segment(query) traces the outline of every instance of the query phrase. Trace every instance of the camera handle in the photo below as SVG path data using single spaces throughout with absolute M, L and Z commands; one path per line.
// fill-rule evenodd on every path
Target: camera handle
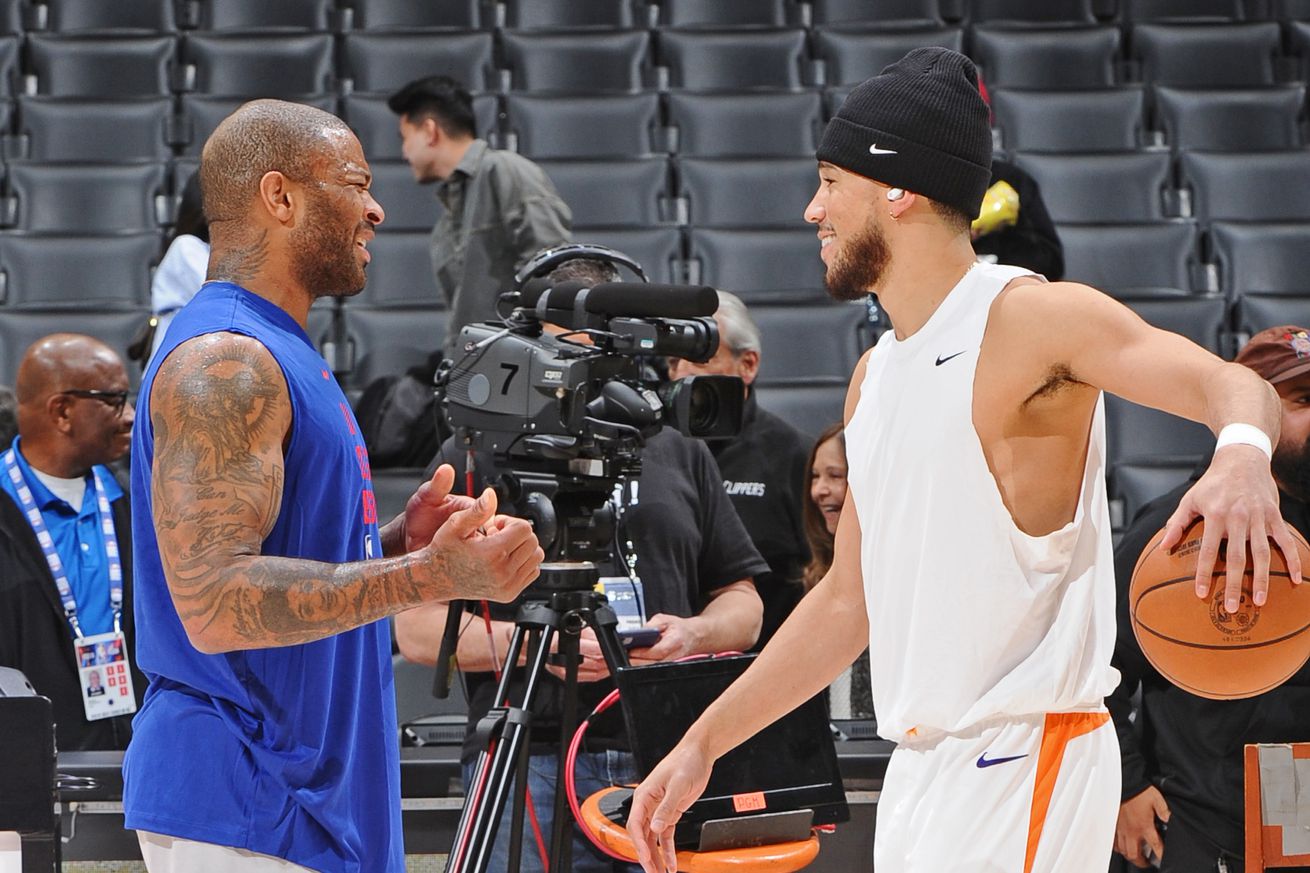
M 551 643 L 558 636 L 556 663 L 563 663 L 565 671 L 549 869 L 565 871 L 572 867 L 572 842 L 564 779 L 568 745 L 577 724 L 577 680 L 580 634 L 585 627 L 593 627 L 611 674 L 629 662 L 616 630 L 618 619 L 603 595 L 590 589 L 552 592 L 548 601 L 528 601 L 519 608 L 506 662 L 494 700 L 507 702 L 514 666 L 527 647 L 527 682 L 519 705 L 494 707 L 479 722 L 474 735 L 486 750 L 479 753 L 471 785 L 466 786 L 466 799 L 452 847 L 447 873 L 486 873 L 498 826 L 511 790 L 513 795 L 508 873 L 519 873 L 528 771 L 531 712 L 551 658 Z

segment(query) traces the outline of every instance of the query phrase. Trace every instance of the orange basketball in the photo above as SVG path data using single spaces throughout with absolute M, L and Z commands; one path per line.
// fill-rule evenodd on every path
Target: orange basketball
M 1271 544 L 1270 574 L 1267 604 L 1257 608 L 1252 601 L 1252 573 L 1249 551 L 1239 608 L 1231 615 L 1224 610 L 1224 545 L 1214 568 L 1210 596 L 1204 600 L 1195 595 L 1194 578 L 1204 525 L 1197 519 L 1170 555 L 1159 547 L 1163 529 L 1147 544 L 1134 569 L 1129 592 L 1129 609 L 1137 641 L 1150 663 L 1173 683 L 1194 694 L 1213 699 L 1231 699 L 1255 696 L 1279 685 L 1300 669 L 1310 656 L 1310 584 L 1292 585 L 1281 550 Z M 1304 573 L 1310 573 L 1310 545 L 1293 529 Z

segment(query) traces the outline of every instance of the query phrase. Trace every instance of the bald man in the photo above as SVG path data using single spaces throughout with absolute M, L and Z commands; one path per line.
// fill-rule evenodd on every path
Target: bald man
M 206 285 L 176 318 L 143 377 L 132 455 L 140 662 L 151 681 L 124 764 L 125 826 L 136 830 L 149 871 L 403 871 L 397 736 L 388 616 L 420 604 L 457 598 L 511 600 L 536 574 L 542 554 L 527 522 L 495 515 L 495 497 L 488 489 L 478 500 L 448 496 L 454 472 L 444 467 L 411 498 L 403 515 L 379 529 L 367 453 L 349 404 L 304 330 L 309 307 L 319 297 L 354 295 L 363 288 L 373 232 L 385 214 L 370 192 L 371 173 L 355 135 L 337 117 L 302 105 L 265 100 L 245 104 L 220 124 L 203 149 L 199 171 L 212 245 Z
M 130 718 L 146 680 L 133 669 L 130 644 L 133 638 L 129 509 L 126 495 L 107 465 L 128 451 L 134 414 L 128 395 L 128 379 L 119 355 L 98 340 L 77 334 L 54 334 L 37 341 L 26 352 L 20 364 L 16 386 L 18 434 L 0 455 L 0 592 L 0 665 L 21 669 L 39 693 L 52 699 L 59 750 L 124 749 L 131 735 Z M 84 698 L 85 678 L 79 651 L 94 651 L 95 644 L 117 635 L 124 634 L 126 656 L 109 675 L 113 700 Z M 118 665 L 132 681 L 119 681 Z

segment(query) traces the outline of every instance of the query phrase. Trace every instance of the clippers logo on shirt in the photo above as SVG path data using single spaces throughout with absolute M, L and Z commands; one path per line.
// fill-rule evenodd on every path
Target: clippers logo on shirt
M 762 482 L 736 482 L 729 480 L 725 480 L 724 484 L 726 492 L 730 497 L 737 496 L 753 497 L 764 498 L 766 491 L 766 485 Z
M 364 486 L 361 492 L 362 510 L 362 519 L 366 528 L 371 526 L 376 527 L 378 520 L 376 500 L 372 485 L 371 469 L 366 448 L 363 444 L 355 425 L 353 416 L 346 403 L 340 403 L 339 406 L 349 434 L 354 442 L 355 460 Z M 372 532 L 364 534 L 364 549 L 366 558 L 372 558 L 378 555 Z

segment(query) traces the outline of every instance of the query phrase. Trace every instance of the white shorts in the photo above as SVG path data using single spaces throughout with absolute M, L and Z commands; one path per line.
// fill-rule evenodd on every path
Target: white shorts
M 251 852 L 236 848 L 178 838 L 144 831 L 136 831 L 148 873 L 252 873 L 315 873 L 309 869 L 276 857 Z
M 902 745 L 892 754 L 877 807 L 874 866 L 878 873 L 1094 873 L 1105 873 L 1109 865 L 1120 798 L 1121 776 L 1117 738 L 1107 712 L 1056 713 L 1030 720 L 1000 722 L 964 736 L 950 735 L 927 746 Z

